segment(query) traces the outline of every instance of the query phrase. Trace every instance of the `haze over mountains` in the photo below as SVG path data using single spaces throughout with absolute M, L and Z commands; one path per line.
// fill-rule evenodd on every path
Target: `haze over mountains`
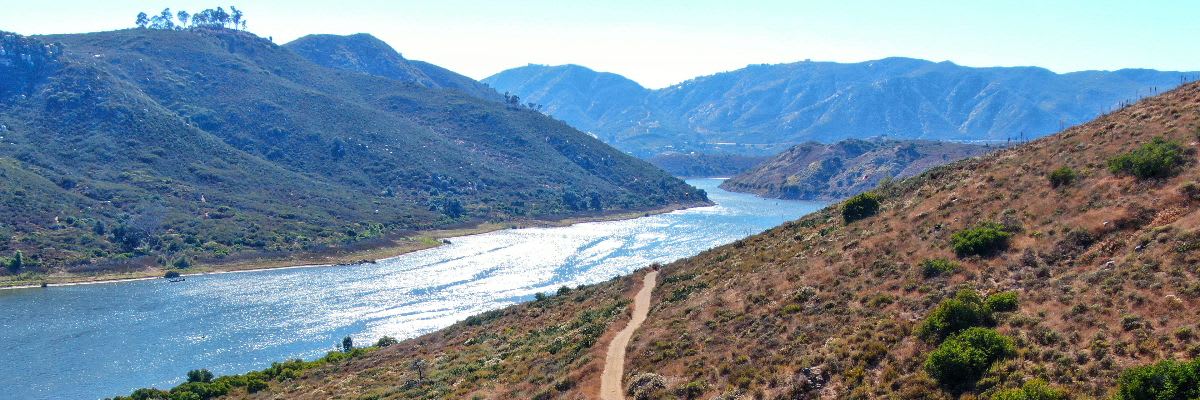
M 704 194 L 652 166 L 533 110 L 489 100 L 484 87 L 443 69 L 394 57 L 366 58 L 359 46 L 383 45 L 369 37 L 309 37 L 285 47 L 243 31 L 204 27 L 184 30 L 136 29 L 97 33 L 28 37 L 0 32 L 0 174 L 6 183 L 0 191 L 0 255 L 23 251 L 29 261 L 23 271 L 91 270 L 123 265 L 185 265 L 200 260 L 216 262 L 231 255 L 288 253 L 376 240 L 409 230 L 704 203 Z M 301 55 L 341 68 L 393 76 L 386 78 L 323 67 Z
M 1035 138 L 1083 122 L 1119 106 L 1121 102 L 1179 86 L 1182 76 L 1195 74 L 1136 69 L 1058 74 L 1036 67 L 1000 68 L 977 68 L 905 58 L 889 58 L 859 63 L 803 62 L 773 65 L 753 65 L 742 69 L 698 78 L 653 91 L 617 74 L 597 72 L 577 65 L 550 66 L 532 65 L 507 70 L 482 80 L 499 91 L 516 93 L 526 101 L 544 105 L 544 111 L 627 152 L 646 158 L 667 151 L 733 152 L 749 154 L 772 154 L 804 141 L 832 142 L 847 138 L 865 138 L 885 135 L 895 138 L 1005 141 L 1010 138 Z

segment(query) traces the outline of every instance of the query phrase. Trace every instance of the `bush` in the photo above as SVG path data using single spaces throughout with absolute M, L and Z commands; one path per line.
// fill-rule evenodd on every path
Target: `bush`
M 634 377 L 626 392 L 627 394 L 637 400 L 644 400 L 654 398 L 660 395 L 663 390 L 667 387 L 665 379 L 661 375 L 650 373 L 643 373 Z
M 957 332 L 973 327 L 981 326 L 989 323 L 990 315 L 983 305 L 983 301 L 974 290 L 964 289 L 956 293 L 955 297 L 942 302 L 927 316 L 918 329 L 918 336 L 930 342 L 939 342 Z
M 171 279 L 177 278 L 181 276 L 180 272 L 174 271 L 168 271 L 164 274 L 164 278 Z
M 1200 398 L 1200 359 L 1196 359 L 1189 362 L 1181 362 L 1173 360 L 1166 360 L 1155 364 L 1130 368 L 1121 375 L 1118 381 L 1118 389 L 1114 399 L 1121 400 L 1190 400 Z
M 944 258 L 927 259 L 920 264 L 922 273 L 925 278 L 932 278 L 938 276 L 951 274 L 960 268 L 960 264 Z
M 951 238 L 953 250 L 960 257 L 973 256 L 971 255 L 988 256 L 993 255 L 1007 248 L 1011 233 L 1005 231 L 1001 225 L 993 222 L 986 222 L 977 226 L 955 233 Z
M 1009 312 L 1016 311 L 1018 307 L 1018 297 L 1016 292 L 1008 291 L 989 295 L 985 300 L 985 307 L 988 312 Z
M 842 215 L 845 223 L 848 224 L 877 214 L 880 204 L 878 196 L 870 192 L 857 195 L 852 197 L 845 202 L 842 208 Z
M 1069 399 L 1067 392 L 1061 389 L 1053 387 L 1044 381 L 1039 379 L 1033 379 L 1025 383 L 1021 388 L 1002 391 L 993 396 L 991 400 L 1065 400 Z
M 1132 151 L 1118 156 L 1110 160 L 1108 164 L 1110 172 L 1117 175 L 1131 175 L 1140 179 L 1165 178 L 1175 175 L 1184 162 L 1184 148 L 1178 142 L 1168 141 L 1160 137 L 1156 137 L 1151 141 Z
M 924 364 L 925 371 L 943 387 L 957 390 L 972 386 L 990 367 L 994 362 L 1014 354 L 1014 345 L 1012 340 L 991 328 L 973 327 L 953 335 L 931 352 Z
M 377 340 L 375 346 L 381 348 L 390 346 L 398 343 L 398 339 L 388 336 L 383 336 Z
M 261 379 L 253 378 L 246 381 L 246 389 L 248 393 L 255 393 L 267 389 L 268 385 L 266 382 Z
M 187 382 L 202 382 L 206 383 L 211 381 L 215 375 L 206 369 L 198 369 L 196 370 L 192 370 L 187 373 Z
M 1078 177 L 1076 171 L 1069 167 L 1063 166 L 1051 172 L 1048 177 L 1051 186 L 1055 188 L 1072 184 Z

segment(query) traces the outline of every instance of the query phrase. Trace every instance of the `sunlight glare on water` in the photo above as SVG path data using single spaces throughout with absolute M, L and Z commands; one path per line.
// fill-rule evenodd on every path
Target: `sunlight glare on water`
M 717 189 L 718 179 L 696 179 L 688 182 L 707 191 L 717 205 L 622 221 L 586 223 L 566 227 L 515 229 L 452 239 L 452 244 L 363 265 L 285 269 L 188 277 L 182 284 L 157 280 L 0 291 L 0 339 L 5 357 L 0 366 L 0 387 L 6 387 L 4 395 L 22 399 L 90 399 L 125 394 L 139 387 L 167 388 L 181 382 L 186 371 L 204 367 L 220 375 L 266 368 L 271 362 L 292 358 L 312 359 L 332 350 L 341 337 L 352 335 L 356 343 L 368 344 L 384 334 L 403 339 L 444 327 L 471 315 L 526 300 L 536 293 L 600 282 L 656 262 L 670 262 L 763 230 L 819 209 L 822 203 L 762 199 Z

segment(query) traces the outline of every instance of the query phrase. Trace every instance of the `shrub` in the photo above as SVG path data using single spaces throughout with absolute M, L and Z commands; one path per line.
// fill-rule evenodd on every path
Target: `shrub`
M 1189 362 L 1181 362 L 1173 360 L 1165 360 L 1155 364 L 1130 368 L 1123 373 L 1118 380 L 1118 389 L 1114 399 L 1121 400 L 1188 400 L 1200 398 L 1200 359 L 1196 359 Z
M 667 387 L 665 379 L 661 375 L 650 373 L 643 373 L 634 377 L 627 390 L 627 394 L 637 400 L 642 400 L 654 398 Z
M 1185 161 L 1184 154 L 1184 148 L 1178 142 L 1168 141 L 1160 137 L 1156 137 L 1151 141 L 1132 151 L 1118 156 L 1110 160 L 1108 164 L 1110 172 L 1117 175 L 1131 175 L 1140 179 L 1161 178 L 1166 178 L 1176 174 Z
M 1063 166 L 1051 172 L 1048 176 L 1051 186 L 1055 188 L 1072 184 L 1078 177 L 1076 171 L 1069 167 Z
M 261 379 L 256 378 L 252 378 L 246 381 L 246 389 L 248 393 L 255 393 L 267 389 L 268 385 L 266 382 Z
M 920 264 L 922 273 L 925 278 L 932 278 L 938 276 L 951 274 L 960 268 L 960 264 L 944 258 L 927 259 Z
M 164 278 L 171 279 L 177 278 L 181 276 L 180 272 L 174 271 L 168 271 L 164 274 Z
M 1001 225 L 993 222 L 986 222 L 977 226 L 955 233 L 951 238 L 953 249 L 958 256 L 963 257 L 975 255 L 988 256 L 995 254 L 1007 248 L 1011 233 L 1005 231 Z
M 991 317 L 983 305 L 982 300 L 974 290 L 964 289 L 956 293 L 955 297 L 942 302 L 927 316 L 918 329 L 918 335 L 929 342 L 938 342 L 955 333 L 972 327 L 981 326 L 989 323 Z
M 10 273 L 15 274 L 19 272 L 24 266 L 24 260 L 23 253 L 19 250 L 14 252 L 14 254 L 11 259 L 7 261 L 6 266 Z
M 877 214 L 880 204 L 878 196 L 870 192 L 857 195 L 852 197 L 845 202 L 842 208 L 842 215 L 845 223 L 848 224 Z
M 990 367 L 994 362 L 1012 355 L 1014 351 L 1014 345 L 1012 340 L 991 328 L 973 327 L 953 335 L 931 352 L 924 364 L 925 371 L 941 385 L 951 389 L 960 389 L 972 386 Z
M 381 348 L 390 346 L 398 343 L 398 339 L 388 336 L 383 336 L 377 340 L 375 346 Z
M 1018 307 L 1018 297 L 1016 292 L 1009 291 L 991 294 L 987 297 L 984 302 L 986 310 L 990 312 L 1007 312 L 1016 311 Z
M 1058 388 L 1053 387 L 1044 381 L 1039 379 L 1034 379 L 1026 382 L 1021 388 L 1002 391 L 993 396 L 991 400 L 1067 400 L 1069 397 L 1066 391 Z
M 206 383 L 211 381 L 215 375 L 206 369 L 198 369 L 196 370 L 192 370 L 187 373 L 187 382 L 202 382 Z

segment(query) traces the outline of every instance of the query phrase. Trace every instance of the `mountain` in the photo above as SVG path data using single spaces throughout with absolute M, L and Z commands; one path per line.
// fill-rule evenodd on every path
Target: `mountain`
M 1109 398 L 1122 380 L 1125 390 L 1183 390 L 1193 394 L 1197 364 L 1141 368 L 1162 360 L 1200 357 L 1196 316 L 1200 308 L 1200 166 L 1195 157 L 1200 128 L 1200 84 L 1192 83 L 1043 139 L 935 168 L 876 190 L 876 213 L 847 212 L 842 203 L 751 237 L 658 268 L 658 280 L 644 324 L 635 332 L 626 354 L 624 383 L 646 398 L 752 398 L 775 399 L 848 398 L 952 399 L 1068 398 L 1009 392 L 1066 392 L 1078 398 Z M 641 272 L 472 317 L 446 329 L 358 355 L 330 357 L 319 363 L 282 365 L 239 379 L 256 379 L 253 396 L 236 384 L 227 394 L 232 398 L 595 398 L 607 341 L 626 324 L 631 297 L 640 284 Z M 870 209 L 860 202 L 850 211 Z
M 771 65 L 754 65 L 738 70 L 701 77 L 662 89 L 648 90 L 616 74 L 596 72 L 575 65 L 555 66 L 531 65 L 504 71 L 482 81 L 499 90 L 512 92 L 533 103 L 542 104 L 549 113 L 625 151 L 645 158 L 666 151 L 728 152 L 769 155 L 809 140 L 830 143 L 843 139 L 885 135 L 901 139 L 1005 140 L 1012 138 L 1036 138 L 1088 120 L 1131 99 L 1170 89 L 1182 82 L 1184 73 L 1135 69 L 1058 74 L 1037 67 L 977 68 L 905 58 L 889 58 L 859 63 L 805 62 Z
M 645 160 L 677 177 L 728 177 L 748 171 L 769 158 L 767 157 L 729 154 L 687 153 L 670 152 L 658 154 Z
M 411 236 L 413 231 L 507 221 L 638 210 L 706 203 L 704 194 L 660 170 L 538 112 L 478 98 L 453 89 L 424 87 L 401 81 L 323 67 L 269 41 L 239 30 L 197 28 L 179 31 L 136 29 L 97 33 L 30 37 L 0 33 L 0 171 L 6 183 L 0 190 L 0 255 L 22 251 L 27 265 L 18 272 L 91 272 L 159 265 L 218 264 L 248 259 L 383 244 Z
M 809 143 L 795 146 L 748 171 L 723 182 L 720 187 L 732 191 L 751 193 L 765 197 L 786 199 L 827 200 L 843 199 L 872 189 L 885 179 L 898 179 L 910 177 L 936 166 L 984 154 L 997 148 L 989 146 L 949 142 L 914 140 L 870 140 L 848 139 L 831 144 Z
M 307 35 L 282 46 L 314 63 L 327 67 L 378 76 L 412 83 L 428 88 L 454 89 L 480 98 L 499 101 L 503 99 L 495 90 L 470 78 L 432 64 L 419 61 L 406 59 L 389 45 L 369 34 L 361 33 L 345 36 L 322 34 Z

